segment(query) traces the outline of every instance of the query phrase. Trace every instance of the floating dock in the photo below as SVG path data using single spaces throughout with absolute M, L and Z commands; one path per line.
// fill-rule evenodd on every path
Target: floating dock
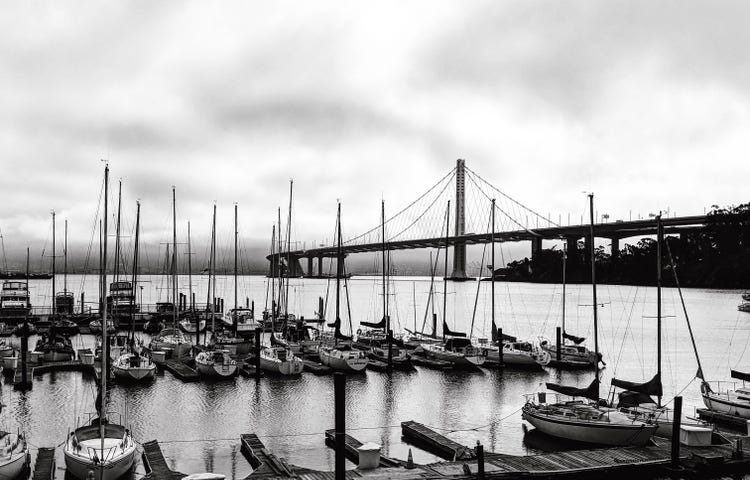
M 40 447 L 37 452 L 33 474 L 33 480 L 54 480 L 56 467 L 55 458 L 55 448 L 48 448 Z
M 715 412 L 705 408 L 696 409 L 696 413 L 700 419 L 723 426 L 732 428 L 733 429 L 744 433 L 748 431 L 748 427 L 750 421 L 744 418 L 733 415 Z
M 247 478 L 289 478 L 294 476 L 294 471 L 283 459 L 278 457 L 266 449 L 262 441 L 258 438 L 256 434 L 251 433 L 249 434 L 242 434 L 240 438 L 241 444 L 241 451 L 249 461 L 254 470 Z
M 32 384 L 31 380 L 37 375 L 41 375 L 45 373 L 60 371 L 77 371 L 92 375 L 97 383 L 99 381 L 101 368 L 94 365 L 83 364 L 78 360 L 71 360 L 73 361 L 37 363 L 27 363 L 26 367 L 27 371 L 27 385 L 22 384 L 23 373 L 20 365 L 15 371 L 13 380 L 14 388 L 31 388 Z
M 255 378 L 256 374 L 256 369 L 254 365 L 242 364 L 238 370 L 240 375 L 246 378 Z M 263 377 L 264 373 L 261 369 L 260 376 Z
M 350 435 L 346 434 L 345 437 L 345 452 L 347 457 L 354 463 L 359 464 L 359 455 L 358 448 L 364 444 Z M 401 466 L 403 464 L 398 460 L 393 459 L 380 455 L 380 467 L 392 468 Z M 335 429 L 331 429 L 325 431 L 325 444 L 331 448 L 335 448 Z
M 167 359 L 164 364 L 164 368 L 181 381 L 186 382 L 192 382 L 200 380 L 200 375 L 194 370 L 181 361 L 174 359 Z
M 437 455 L 447 460 L 471 460 L 476 458 L 475 451 L 471 448 L 460 444 L 440 434 L 420 423 L 413 421 L 407 421 L 401 423 L 403 437 L 409 442 L 421 447 L 428 451 Z
M 145 470 L 147 474 L 145 478 L 157 480 L 178 480 L 184 477 L 185 474 L 171 470 L 168 466 L 157 440 L 145 442 L 142 446 L 143 450 L 142 459 Z
M 308 359 L 304 359 L 303 362 L 304 367 L 304 371 L 312 373 L 316 375 L 327 375 L 332 373 L 334 371 L 329 367 L 325 366 L 322 364 Z

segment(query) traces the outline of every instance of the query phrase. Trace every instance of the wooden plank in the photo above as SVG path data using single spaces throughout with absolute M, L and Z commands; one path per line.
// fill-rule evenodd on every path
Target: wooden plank
M 200 379 L 200 375 L 194 370 L 181 361 L 173 359 L 167 359 L 165 362 L 164 367 L 177 378 L 184 382 L 192 382 Z
M 185 476 L 183 473 L 174 471 L 169 468 L 164 457 L 160 447 L 156 439 L 142 444 L 143 452 L 142 457 L 144 468 L 151 478 L 157 480 L 175 480 L 180 479 Z
M 347 458 L 355 464 L 359 464 L 359 453 L 358 448 L 364 444 L 350 435 L 346 434 L 345 437 L 345 451 Z M 386 468 L 401 466 L 401 462 L 397 460 L 389 458 L 381 454 L 379 465 Z M 325 442 L 327 446 L 335 449 L 335 429 L 330 429 L 325 431 Z
M 402 435 L 406 438 L 421 444 L 426 448 L 444 458 L 452 460 L 470 460 L 476 458 L 474 450 L 458 443 L 417 422 L 411 421 L 401 422 L 402 430 Z
M 55 468 L 55 448 L 48 448 L 40 447 L 38 450 L 34 467 L 33 480 L 54 480 Z

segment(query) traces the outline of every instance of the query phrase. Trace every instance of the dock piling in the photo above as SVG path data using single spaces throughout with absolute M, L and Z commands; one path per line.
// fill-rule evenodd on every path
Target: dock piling
M 393 330 L 389 328 L 387 335 L 388 357 L 387 371 L 389 374 L 392 373 L 392 354 L 393 334 Z
M 260 358 L 261 352 L 260 354 L 261 348 L 261 333 L 262 331 L 260 327 L 256 327 L 255 332 L 255 377 L 256 380 L 259 381 L 261 377 Z
M 499 365 L 500 367 L 504 367 L 504 362 L 503 341 L 503 331 L 501 326 L 498 330 L 499 353 Z
M 556 361 L 560 363 L 561 357 L 561 341 L 562 337 L 561 332 L 561 327 L 557 326 L 559 327 L 556 327 Z
M 344 373 L 340 372 L 334 372 L 334 393 L 335 415 L 335 480 L 345 480 L 346 474 L 345 467 L 345 393 L 346 377 Z
M 675 396 L 674 401 L 673 422 L 671 444 L 671 461 L 672 467 L 676 468 L 679 467 L 680 459 L 680 434 L 682 410 L 682 396 Z
M 482 446 L 478 440 L 476 447 L 477 465 L 477 480 L 484 480 L 485 476 L 484 453 L 483 444 Z

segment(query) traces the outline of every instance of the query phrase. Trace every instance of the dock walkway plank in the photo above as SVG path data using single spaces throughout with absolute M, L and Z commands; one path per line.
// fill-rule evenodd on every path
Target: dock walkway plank
M 38 450 L 35 462 L 33 476 L 33 480 L 53 480 L 55 472 L 55 448 L 48 448 L 40 447 Z
M 434 453 L 438 454 L 442 457 L 451 460 L 470 460 L 476 458 L 476 454 L 472 448 L 460 444 L 436 432 L 423 424 L 413 421 L 401 422 L 402 434 L 406 438 L 417 442 L 424 446 Z

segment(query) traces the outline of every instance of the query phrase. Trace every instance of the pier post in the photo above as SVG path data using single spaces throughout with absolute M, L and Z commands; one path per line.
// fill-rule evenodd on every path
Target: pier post
M 671 444 L 671 461 L 672 467 L 676 468 L 679 467 L 680 447 L 680 433 L 682 410 L 682 397 L 677 395 L 674 399 L 673 422 Z
M 483 444 L 482 446 L 478 440 L 476 447 L 477 465 L 477 480 L 484 480 L 485 476 L 484 453 Z
M 84 314 L 85 312 L 84 308 L 85 310 L 84 304 L 85 306 L 84 300 L 85 296 L 84 292 L 81 292 L 80 296 L 81 314 Z
M 334 398 L 335 420 L 335 480 L 345 480 L 346 477 L 345 466 L 345 393 L 346 377 L 344 373 L 340 372 L 334 372 Z
M 191 310 L 195 311 L 196 297 L 196 293 L 194 292 L 192 293 L 191 304 Z
M 259 381 L 261 377 L 260 359 L 261 343 L 261 336 L 262 330 L 260 327 L 256 327 L 255 332 L 255 357 L 254 361 L 255 367 L 255 379 Z
M 318 276 L 321 277 L 323 276 L 323 257 L 321 256 L 322 257 L 318 257 Z
M 560 363 L 561 357 L 561 346 L 562 342 L 561 327 L 559 326 L 557 327 L 556 328 L 556 361 Z
M 387 369 L 388 373 L 392 373 L 392 352 L 393 334 L 393 330 L 389 329 L 387 334 L 388 360 L 388 364 Z
M 619 257 L 619 237 L 612 237 L 611 242 L 610 257 L 612 261 L 617 261 Z
M 503 332 L 502 327 L 501 327 L 497 329 L 498 333 L 499 358 L 498 362 L 500 367 L 504 367 L 504 362 L 503 341 Z
M 569 264 L 577 265 L 579 262 L 578 239 L 573 237 L 566 237 L 567 249 L 567 260 Z
M 306 277 L 310 277 L 314 276 L 313 267 L 313 257 L 307 257 L 307 268 Z
M 28 380 L 27 375 L 28 371 L 27 362 L 28 340 L 28 335 L 29 331 L 28 324 L 28 319 L 25 319 L 22 330 L 21 343 L 21 358 L 22 380 L 23 389 L 28 388 Z

